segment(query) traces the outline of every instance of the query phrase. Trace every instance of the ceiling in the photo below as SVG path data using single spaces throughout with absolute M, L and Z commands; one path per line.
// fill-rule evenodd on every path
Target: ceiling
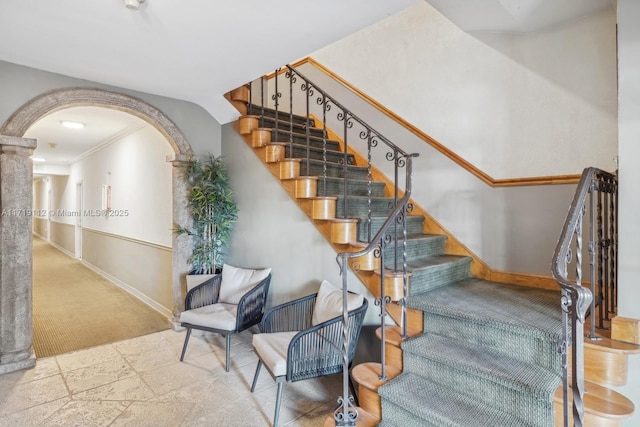
M 535 31 L 599 11 L 616 6 L 616 0 L 426 0 L 437 10 L 466 32 L 480 31 L 524 33 Z
M 42 160 L 48 165 L 68 165 L 78 160 L 89 153 L 115 140 L 148 125 L 142 120 L 130 114 L 116 110 L 98 107 L 90 107 L 74 107 L 57 111 L 41 119 L 28 129 L 24 137 L 37 139 L 38 145 L 33 155 L 36 171 Z M 62 125 L 62 121 L 68 121 L 85 124 L 84 128 L 78 129 L 67 128 Z
M 223 94 L 278 67 L 308 55 L 312 52 L 403 9 L 420 0 L 274 0 L 270 1 L 252 0 L 217 1 L 207 0 L 146 0 L 137 12 L 128 10 L 122 0 L 79 1 L 75 0 L 0 0 L 0 60 L 110 85 L 193 102 L 205 108 L 215 119 L 224 124 L 237 118 L 237 111 L 223 98 Z
M 146 0 L 137 12 L 126 9 L 122 0 L 81 1 L 73 0 L 0 0 L 0 60 L 114 86 L 193 102 L 203 107 L 221 124 L 237 119 L 238 112 L 222 97 L 224 93 L 282 65 L 291 62 L 422 0 L 327 0 L 311 2 L 307 0 L 238 0 L 221 2 L 208 0 Z M 437 9 L 465 31 L 492 31 L 529 32 L 611 6 L 613 0 L 427 0 Z M 75 107 L 48 115 L 31 128 L 25 136 L 38 139 L 40 145 L 33 156 L 47 159 L 47 163 L 69 164 L 87 151 L 136 126 L 142 126 L 142 121 L 126 113 L 92 107 Z M 74 120 L 88 124 L 81 132 L 60 127 L 60 120 Z

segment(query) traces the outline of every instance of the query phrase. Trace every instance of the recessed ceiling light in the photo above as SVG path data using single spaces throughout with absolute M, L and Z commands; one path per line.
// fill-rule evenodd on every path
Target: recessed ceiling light
M 124 0 L 124 3 L 127 9 L 131 10 L 136 11 L 139 9 L 141 3 L 142 3 L 146 0 Z
M 44 162 L 47 160 L 44 158 L 32 158 L 32 161 L 35 162 Z
M 62 121 L 60 122 L 62 126 L 73 129 L 81 129 L 85 127 L 85 123 L 70 121 Z

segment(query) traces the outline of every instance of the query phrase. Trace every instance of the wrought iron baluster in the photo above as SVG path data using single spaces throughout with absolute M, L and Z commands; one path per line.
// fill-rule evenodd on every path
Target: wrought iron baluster
M 610 205 L 610 228 L 611 250 L 611 254 L 610 258 L 611 262 L 610 276 L 611 295 L 607 319 L 611 315 L 616 313 L 618 293 L 617 290 L 617 249 L 618 245 L 617 230 L 617 197 L 618 193 L 617 182 L 612 177 L 609 180 L 611 186 Z
M 611 250 L 616 251 L 616 244 L 606 232 L 616 225 L 609 223 L 616 213 L 607 211 L 611 206 L 611 201 L 602 195 L 615 191 L 616 177 L 608 173 L 594 168 L 588 168 L 583 171 L 581 179 L 573 199 L 552 259 L 552 273 L 562 291 L 561 304 L 563 315 L 563 334 L 559 349 L 562 353 L 563 377 L 563 420 L 565 426 L 569 426 L 569 387 L 571 387 L 573 402 L 572 411 L 573 425 L 581 427 L 584 422 L 584 321 L 591 305 L 590 315 L 595 316 L 593 301 L 596 296 L 601 298 L 600 306 L 607 305 L 606 297 L 603 293 L 603 288 L 598 288 L 599 296 L 595 292 L 595 288 L 582 285 L 582 252 L 583 220 L 587 219 L 585 213 L 589 202 L 589 246 L 591 270 L 591 282 L 594 282 L 594 270 L 598 272 L 597 281 L 600 287 L 605 277 L 616 273 L 603 270 L 603 263 L 611 268 L 611 255 L 608 246 L 612 246 Z M 575 237 L 575 283 L 568 279 L 568 269 L 572 256 L 572 242 Z M 596 321 L 592 316 L 590 335 L 594 335 L 593 326 Z M 571 366 L 569 366 L 568 351 L 571 351 Z

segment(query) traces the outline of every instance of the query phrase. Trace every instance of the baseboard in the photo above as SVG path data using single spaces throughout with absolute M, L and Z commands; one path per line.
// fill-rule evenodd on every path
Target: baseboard
M 44 239 L 47 243 L 54 247 L 58 250 L 62 252 L 70 257 L 74 259 L 77 259 L 74 254 L 69 251 L 61 246 L 57 244 L 52 241 Z
M 88 268 L 100 275 L 125 291 L 129 293 L 144 303 L 164 316 L 170 321 L 172 320 L 173 316 L 172 312 L 152 299 L 142 293 L 135 288 L 111 275 L 105 272 L 99 268 L 81 259 L 81 263 Z

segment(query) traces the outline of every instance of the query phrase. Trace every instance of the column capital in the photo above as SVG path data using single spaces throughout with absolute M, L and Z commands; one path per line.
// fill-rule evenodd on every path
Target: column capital
M 0 135 L 0 153 L 9 153 L 21 156 L 28 157 L 32 154 L 37 145 L 36 139 L 28 138 L 24 138 L 4 135 Z
M 193 155 L 189 155 L 181 154 L 175 153 L 177 154 L 167 156 L 166 161 L 170 163 L 175 167 L 181 167 L 186 166 L 189 162 L 193 161 L 197 161 L 197 157 Z

